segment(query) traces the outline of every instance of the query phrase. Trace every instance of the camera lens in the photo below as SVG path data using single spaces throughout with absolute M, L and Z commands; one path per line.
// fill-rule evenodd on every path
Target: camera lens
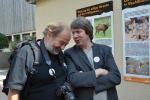
M 65 100 L 75 100 L 75 98 L 72 87 L 71 86 L 69 83 L 65 82 L 64 84 L 57 89 L 56 94 L 58 96 L 64 95 L 65 96 Z
M 65 99 L 66 100 L 75 100 L 75 97 L 73 93 L 71 92 L 67 93 L 66 92 Z

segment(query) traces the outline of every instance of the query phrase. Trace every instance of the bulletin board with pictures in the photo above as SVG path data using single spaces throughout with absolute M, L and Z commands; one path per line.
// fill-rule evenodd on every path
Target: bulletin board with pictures
M 150 31 L 150 20 L 149 22 L 150 16 L 150 0 L 122 0 L 122 20 L 123 46 L 123 51 L 124 69 L 124 79 L 128 81 L 140 82 L 145 83 L 150 83 L 150 64 L 149 66 L 150 58 L 150 41 L 149 37 Z
M 113 1 L 107 1 L 109 2 L 105 2 L 95 5 L 89 6 L 84 8 L 78 9 L 76 11 L 76 15 L 79 16 L 83 16 L 87 18 L 91 23 L 93 27 L 94 32 L 93 33 L 94 38 L 93 39 L 94 42 L 100 44 L 104 44 L 108 46 L 112 47 L 112 52 L 114 55 L 114 42 L 113 25 Z

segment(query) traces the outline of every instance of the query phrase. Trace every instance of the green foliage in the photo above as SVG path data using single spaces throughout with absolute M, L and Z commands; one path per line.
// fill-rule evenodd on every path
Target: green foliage
M 10 50 L 13 51 L 18 43 L 18 42 L 13 41 L 15 42 L 10 42 Z
M 5 34 L 0 33 L 0 49 L 2 49 L 8 47 L 9 43 L 7 36 L 3 35 Z

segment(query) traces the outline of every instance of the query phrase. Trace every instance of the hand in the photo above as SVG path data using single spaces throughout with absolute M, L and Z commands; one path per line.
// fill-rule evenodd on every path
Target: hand
M 8 96 L 8 100 L 19 100 L 20 92 L 17 90 L 13 89 L 9 89 Z
M 107 75 L 108 74 L 108 70 L 100 68 L 99 68 L 95 70 L 96 78 L 100 76 Z

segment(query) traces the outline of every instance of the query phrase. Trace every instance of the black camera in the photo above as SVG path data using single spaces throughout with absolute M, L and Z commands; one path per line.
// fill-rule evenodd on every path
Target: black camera
M 64 84 L 57 89 L 56 94 L 58 96 L 64 95 L 65 99 L 66 100 L 75 100 L 75 96 L 73 92 L 73 90 L 70 84 L 66 82 Z

